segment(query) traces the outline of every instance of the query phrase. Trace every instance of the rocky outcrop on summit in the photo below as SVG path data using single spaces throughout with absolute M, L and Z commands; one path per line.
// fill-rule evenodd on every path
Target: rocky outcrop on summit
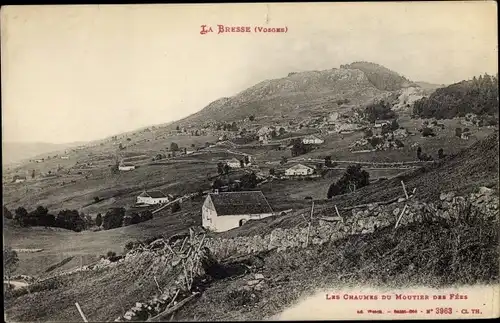
M 357 69 L 361 71 L 365 74 L 367 78 L 377 89 L 385 91 L 393 91 L 412 86 L 415 87 L 419 87 L 417 85 L 406 78 L 391 70 L 383 66 L 374 63 L 368 62 L 354 62 L 354 63 L 343 65 L 341 65 L 341 68 L 350 69 Z
M 262 116 L 275 116 L 286 115 L 292 118 L 308 112 L 326 111 L 330 112 L 337 111 L 340 107 L 338 102 L 348 102 L 352 105 L 362 105 L 375 97 L 382 96 L 386 91 L 377 88 L 369 79 L 364 71 L 354 68 L 334 68 L 328 70 L 291 73 L 282 78 L 263 81 L 229 98 L 223 98 L 215 101 L 199 112 L 180 121 L 184 122 L 195 123 L 199 121 L 203 122 L 207 120 L 234 121 L 242 119 L 249 115 Z

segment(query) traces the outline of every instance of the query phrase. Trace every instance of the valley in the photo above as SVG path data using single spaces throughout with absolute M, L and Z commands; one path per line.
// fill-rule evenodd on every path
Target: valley
M 398 267 L 397 261 L 390 257 L 390 272 L 383 272 L 385 264 L 375 254 L 405 253 L 423 263 L 431 264 L 433 257 L 445 252 L 448 239 L 459 235 L 471 241 L 476 233 L 490 242 L 498 238 L 491 229 L 498 224 L 498 130 L 498 124 L 484 124 L 473 121 L 483 115 L 462 114 L 449 118 L 422 118 L 412 109 L 444 86 L 411 81 L 375 63 L 357 62 L 328 70 L 293 73 L 284 78 L 264 81 L 231 97 L 212 102 L 199 112 L 178 121 L 149 127 L 48 153 L 34 155 L 17 165 L 4 165 L 3 180 L 4 218 L 4 244 L 16 250 L 43 249 L 36 252 L 18 252 L 18 263 L 10 276 L 29 275 L 35 282 L 14 289 L 6 302 L 6 313 L 16 321 L 46 320 L 59 321 L 80 319 L 73 302 L 78 301 L 92 320 L 140 321 L 141 314 L 150 319 L 175 298 L 165 288 L 171 286 L 187 299 L 191 292 L 202 294 L 197 301 L 187 305 L 176 314 L 181 320 L 262 319 L 277 314 L 314 286 L 360 282 L 380 283 L 427 282 L 434 284 L 481 281 L 487 283 L 498 279 L 498 270 L 486 273 L 473 270 L 461 277 L 457 266 L 448 280 L 434 272 L 440 266 L 418 267 L 412 276 Z M 247 191 L 261 191 L 273 212 L 268 217 L 240 221 L 238 226 L 221 232 L 207 229 L 203 211 L 208 195 L 240 194 Z M 457 211 L 431 211 L 434 202 L 462 205 L 475 193 L 486 202 L 474 206 L 486 215 L 475 224 L 463 223 Z M 180 260 L 196 256 L 190 268 L 199 268 L 188 289 L 179 287 L 179 271 L 175 257 L 182 253 L 188 237 L 194 251 Z M 223 273 L 242 264 L 233 258 L 244 259 L 249 272 L 215 278 L 200 251 L 204 242 Z M 482 247 L 484 266 L 489 268 L 497 254 L 486 241 Z M 80 227 L 74 230 L 60 227 L 70 210 L 74 212 Z M 247 275 L 262 275 L 263 286 L 247 288 Z M 132 309 L 135 303 L 155 299 L 156 310 Z M 411 238 L 422 248 L 428 247 L 432 254 L 420 255 L 417 248 L 405 244 Z M 49 219 L 44 225 L 29 225 L 38 212 Z M 178 251 L 165 252 L 180 245 L 169 240 L 177 237 L 185 240 Z M 273 246 L 271 237 L 282 234 L 287 238 Z M 150 204 L 138 201 L 142 198 L 169 200 Z M 114 212 L 122 212 L 118 223 L 113 222 Z M 401 228 L 393 234 L 392 228 L 402 219 Z M 374 265 L 364 268 L 356 257 Z M 159 252 L 154 242 L 166 244 Z M 449 193 L 462 199 L 455 200 L 445 197 Z M 210 282 L 197 282 L 197 274 Z

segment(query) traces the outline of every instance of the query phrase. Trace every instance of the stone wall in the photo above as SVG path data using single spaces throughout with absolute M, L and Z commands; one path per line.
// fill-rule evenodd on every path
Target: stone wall
M 364 234 L 373 232 L 378 228 L 394 226 L 400 217 L 399 226 L 423 220 L 430 217 L 452 218 L 460 215 L 460 210 L 470 206 L 468 213 L 476 211 L 484 217 L 498 217 L 498 198 L 490 189 L 483 187 L 477 192 L 465 197 L 456 197 L 453 192 L 441 194 L 440 201 L 433 203 L 423 203 L 413 199 L 400 201 L 387 205 L 371 204 L 364 208 L 353 209 L 350 215 L 344 215 L 344 221 L 328 221 L 320 220 L 318 224 L 311 227 L 309 232 L 307 225 L 290 229 L 276 229 L 266 236 L 240 237 L 227 239 L 207 238 L 200 236 L 192 237 L 191 244 L 195 246 L 200 245 L 204 242 L 203 247 L 210 249 L 210 253 L 219 258 L 268 250 L 276 248 L 280 251 L 297 247 L 305 247 L 307 241 L 311 244 L 320 244 L 340 239 L 352 234 Z M 176 304 L 178 300 L 188 297 L 191 293 L 190 289 L 184 287 L 185 273 L 173 270 L 180 264 L 181 259 L 172 253 L 164 252 L 158 252 L 166 249 L 156 250 L 155 244 L 162 245 L 161 239 L 150 244 L 147 250 L 134 250 L 128 253 L 124 260 L 140 267 L 147 263 L 149 267 L 159 267 L 177 277 L 170 286 L 162 286 L 163 293 L 143 303 L 139 302 L 115 321 L 143 321 L 159 313 L 171 304 Z M 257 277 L 248 284 L 262 287 L 261 277 Z M 198 276 L 204 273 L 200 267 L 193 275 Z M 199 261 L 195 262 L 199 268 Z
M 371 204 L 364 208 L 355 209 L 351 210 L 349 215 L 344 214 L 344 220 L 331 222 L 320 219 L 318 224 L 311 226 L 309 234 L 307 224 L 289 229 L 276 229 L 266 236 L 240 237 L 222 239 L 214 238 L 206 240 L 206 246 L 218 257 L 223 258 L 227 256 L 243 254 L 268 250 L 275 248 L 280 251 L 290 248 L 306 246 L 306 240 L 310 244 L 321 244 L 340 239 L 353 234 L 373 233 L 376 229 L 395 225 L 404 209 L 404 212 L 398 226 L 404 225 L 414 222 L 419 222 L 431 217 L 438 217 L 447 219 L 458 216 L 460 210 L 470 205 L 471 211 L 475 211 L 486 217 L 493 217 L 498 216 L 498 198 L 491 189 L 483 187 L 476 193 L 472 193 L 468 196 L 455 196 L 454 192 L 442 193 L 439 201 L 432 203 L 426 203 L 415 200 L 401 200 L 392 204 L 386 205 Z

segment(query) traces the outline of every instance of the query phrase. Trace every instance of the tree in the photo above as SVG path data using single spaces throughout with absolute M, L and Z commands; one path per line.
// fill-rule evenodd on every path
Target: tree
M 35 170 L 33 169 L 31 174 L 31 178 L 34 179 L 35 177 Z
M 281 158 L 280 164 L 283 165 L 287 163 L 287 157 L 283 156 Z
M 96 217 L 95 222 L 96 226 L 100 227 L 102 224 L 102 217 L 101 213 L 98 213 Z
M 177 125 L 176 128 L 177 131 L 181 130 L 180 129 L 179 125 Z
M 173 152 L 178 151 L 179 149 L 179 147 L 177 143 L 173 142 L 172 142 L 170 146 L 170 150 Z
M 3 249 L 3 253 L 4 269 L 6 272 L 9 285 L 10 283 L 10 278 L 17 268 L 18 267 L 19 259 L 16 251 L 11 248 L 12 247 L 4 246 Z
M 100 198 L 97 196 L 95 196 L 94 199 L 94 203 L 96 203 L 100 202 Z
M 217 165 L 218 174 L 221 175 L 224 173 L 224 163 L 220 162 Z
M 224 174 L 228 174 L 230 172 L 230 168 L 228 164 L 225 164 L 224 167 Z
M 3 207 L 3 216 L 8 219 L 12 219 L 13 217 L 12 212 L 11 214 L 10 209 L 9 211 L 5 205 Z
M 249 118 L 250 121 L 254 121 L 255 119 L 254 115 L 250 115 Z
M 240 162 L 240 167 L 243 168 L 244 168 L 245 164 L 243 159 L 241 159 Z
M 19 224 L 22 226 L 27 226 L 27 222 L 28 213 L 26 209 L 22 207 L 18 207 L 15 211 L 15 213 L 14 220 Z
M 329 188 L 327 194 L 327 198 L 330 199 L 334 196 L 339 195 L 341 194 L 341 190 L 339 188 L 336 183 L 332 183 Z
M 372 137 L 367 141 L 373 146 L 371 147 L 375 148 L 379 145 L 383 143 L 383 142 L 382 138 L 378 137 Z
M 181 206 L 179 202 L 175 202 L 174 204 L 173 202 L 171 209 L 172 213 L 173 213 L 177 212 L 181 210 Z
M 381 128 L 381 135 L 383 135 L 387 134 L 391 132 L 391 128 L 390 125 L 386 124 L 383 124 Z
M 331 184 L 327 193 L 327 198 L 332 198 L 333 196 L 355 191 L 355 190 L 363 187 L 369 185 L 369 173 L 362 169 L 360 165 L 349 165 L 346 171 L 340 179 L 335 183 Z
M 439 159 L 443 159 L 445 156 L 443 148 L 440 148 L 438 151 L 438 157 Z
M 397 120 L 398 119 L 394 119 L 391 123 L 390 125 L 390 129 L 391 131 L 395 131 L 395 130 L 399 129 L 399 124 Z
M 426 126 L 423 130 L 422 128 L 422 136 L 424 137 L 435 136 L 435 134 L 431 128 L 427 127 Z
M 373 131 L 369 128 L 364 131 L 364 136 L 365 138 L 369 138 L 373 136 Z
M 143 210 L 145 211 L 140 212 L 139 217 L 139 221 L 142 222 L 147 221 L 153 219 L 153 215 L 152 211 L 148 210 Z
M 246 174 L 241 177 L 241 184 L 244 189 L 252 189 L 256 187 L 257 185 L 257 178 L 256 174 L 252 172 L 251 174 Z
M 250 162 L 249 156 L 247 155 L 245 155 L 244 160 L 245 165 L 248 165 Z
M 395 139 L 394 142 L 397 148 L 401 148 L 404 147 L 404 143 L 400 140 L 399 139 Z
M 419 146 L 417 149 L 417 158 L 420 160 L 421 159 L 422 151 L 421 147 Z
M 121 227 L 123 222 L 123 218 L 125 215 L 125 209 L 123 208 L 114 208 L 108 211 L 107 211 L 103 218 L 103 228 L 106 230 Z
M 455 136 L 457 137 L 461 137 L 462 131 L 463 130 L 459 127 L 455 129 Z
M 327 167 L 332 167 L 332 163 L 331 156 L 327 156 L 325 157 L 325 161 L 324 165 Z
M 280 127 L 279 130 L 279 135 L 282 136 L 286 133 L 286 130 L 282 127 Z
M 131 141 L 131 138 L 128 138 L 125 140 L 130 141 Z
M 85 218 L 76 210 L 70 210 L 66 209 L 60 211 L 55 218 L 55 226 L 79 232 L 85 229 L 86 225 Z
M 195 146 L 194 142 L 192 145 L 191 143 L 191 147 L 194 148 Z
M 275 169 L 274 168 L 270 168 L 269 170 L 269 174 L 274 176 L 276 173 Z
M 118 148 L 120 149 L 118 150 L 123 150 L 126 148 L 121 144 L 123 143 L 120 143 Z
M 381 102 L 374 103 L 367 106 L 363 114 L 365 119 L 369 121 L 370 122 L 374 122 L 377 120 L 386 120 L 395 117 L 395 113 L 396 112 L 392 111 L 390 103 L 389 103 L 385 101 L 379 101 Z

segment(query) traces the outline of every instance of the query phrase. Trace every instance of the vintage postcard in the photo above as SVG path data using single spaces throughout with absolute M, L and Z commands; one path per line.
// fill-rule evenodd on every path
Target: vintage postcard
M 391 2 L 75 5 L 6 6 L 1 8 L 1 49 L 4 315 L 5 322 L 77 322 L 283 320 L 475 319 L 500 317 L 499 252 L 499 118 L 497 4 L 492 1 Z

